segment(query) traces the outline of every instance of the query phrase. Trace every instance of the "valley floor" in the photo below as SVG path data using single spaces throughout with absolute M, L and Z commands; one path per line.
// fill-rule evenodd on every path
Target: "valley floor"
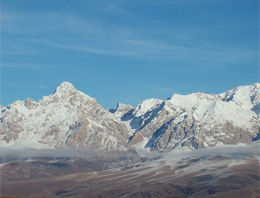
M 260 196 L 259 187 L 259 174 L 260 168 L 258 151 L 254 152 L 250 155 L 251 150 L 259 148 L 259 145 L 247 150 L 247 147 L 236 149 L 236 147 L 232 148 L 228 148 L 229 152 L 216 152 L 216 150 L 189 152 L 179 152 L 164 154 L 158 154 L 152 159 L 142 162 L 126 163 L 122 164 L 107 162 L 101 160 L 71 159 L 60 159 L 36 158 L 32 160 L 18 161 L 9 163 L 0 167 L 1 173 L 1 194 L 30 198 L 45 197 L 71 197 L 75 198 L 96 197 L 102 198 L 115 197 L 129 198 L 148 197 L 156 197 L 160 198 L 175 197 L 226 198 L 234 197 L 239 198 L 256 198 Z

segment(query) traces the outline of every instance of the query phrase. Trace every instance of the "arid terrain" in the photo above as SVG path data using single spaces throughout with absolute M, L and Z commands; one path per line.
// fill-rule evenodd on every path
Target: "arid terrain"
M 259 172 L 260 168 L 258 151 L 252 152 L 252 155 L 248 154 L 251 150 L 259 148 L 259 145 L 254 145 L 249 149 L 245 146 L 238 149 L 235 147 L 225 148 L 221 153 L 215 149 L 207 151 L 172 152 L 167 154 L 158 154 L 148 160 L 143 158 L 139 160 L 136 156 L 119 161 L 114 159 L 110 160 L 71 158 L 38 158 L 14 161 L 1 166 L 1 194 L 30 198 L 39 197 L 108 197 L 205 197 L 219 197 L 255 198 L 259 197 Z M 229 153 L 224 150 L 231 150 Z

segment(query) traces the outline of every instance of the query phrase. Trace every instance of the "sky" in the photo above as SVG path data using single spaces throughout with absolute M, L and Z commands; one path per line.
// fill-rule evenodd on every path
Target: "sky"
M 135 106 L 146 99 L 151 98 L 165 99 L 171 97 L 174 93 L 187 94 L 195 92 L 220 93 L 241 85 L 248 85 L 259 81 L 259 0 L 253 0 L 119 0 L 46 0 L 42 1 L 28 0 L 0 0 L 1 4 L 0 28 L 1 38 L 0 62 L 1 84 L 1 99 L 0 104 L 6 106 L 17 100 L 23 100 L 31 98 L 37 101 L 44 96 L 50 95 L 64 81 L 70 82 L 79 90 L 97 99 L 98 103 L 107 108 L 115 108 L 117 101 Z

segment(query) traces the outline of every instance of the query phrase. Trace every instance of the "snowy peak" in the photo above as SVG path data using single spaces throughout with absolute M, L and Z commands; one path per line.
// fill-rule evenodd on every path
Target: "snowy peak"
M 97 102 L 95 98 L 93 98 L 78 90 L 70 83 L 65 81 L 66 82 L 61 83 L 61 85 L 57 87 L 55 91 L 52 95 L 45 97 L 43 97 L 43 101 L 52 101 L 56 102 L 59 100 L 67 101 L 68 102 L 75 105 L 80 105 L 80 103 L 89 102 L 94 104 L 97 105 Z
M 109 111 L 114 114 L 115 117 L 120 118 L 125 114 L 134 108 L 130 105 L 124 104 L 119 102 L 118 104 L 117 102 L 117 106 L 116 109 L 110 109 Z
M 256 83 L 251 85 L 245 86 L 239 86 L 235 88 L 221 94 L 219 94 L 223 99 L 221 100 L 228 102 L 232 101 L 240 104 L 245 106 L 246 105 L 250 108 L 252 108 L 252 106 L 257 105 L 260 101 L 260 83 Z
M 36 102 L 29 98 L 24 101 L 17 101 L 11 104 L 5 112 L 5 108 L 1 108 L 0 123 L 0 140 L 1 146 L 12 146 L 21 147 L 26 146 L 40 148 L 45 148 L 87 147 L 91 147 L 109 150 L 125 150 L 127 146 L 123 143 L 127 141 L 127 135 L 129 132 L 126 126 L 117 118 L 116 118 L 95 101 L 97 100 L 77 90 L 71 83 L 63 82 L 52 95 L 45 96 L 40 101 Z
M 57 88 L 66 89 L 75 89 L 74 85 L 66 81 L 62 82 L 60 86 Z
M 118 101 L 116 110 L 118 110 L 126 108 L 134 108 L 130 105 L 125 104 L 120 102 L 119 102 Z
M 64 81 L 66 82 L 61 83 L 61 85 L 57 87 L 54 93 L 56 95 L 62 95 L 78 91 L 71 83 Z
M 259 82 L 252 85 L 238 87 L 219 95 L 202 93 L 200 92 L 187 95 L 174 94 L 169 100 L 162 101 L 160 106 L 154 99 L 146 100 L 136 107 L 135 111 L 132 115 L 133 117 L 130 123 L 135 127 L 134 135 L 131 139 L 134 144 L 139 141 L 143 141 L 145 148 L 149 148 L 153 150 L 169 150 L 179 148 L 194 149 L 209 147 L 224 144 L 248 144 L 258 136 L 260 123 L 260 111 Z
M 96 100 L 78 90 L 70 82 L 63 82 L 54 93 L 36 102 L 29 98 L 24 101 L 17 101 L 7 107 L 0 106 L 0 142 L 2 146 L 15 146 L 19 145 L 23 146 L 28 145 L 36 147 L 46 146 L 55 148 L 72 147 L 91 147 L 107 149 L 124 150 L 128 147 L 127 142 L 131 145 L 138 143 L 144 148 L 149 148 L 152 150 L 160 150 L 165 151 L 178 148 L 197 149 L 214 146 L 222 144 L 247 144 L 251 142 L 259 136 L 260 116 L 260 84 L 256 83 L 248 86 L 240 86 L 218 95 L 202 93 L 200 92 L 187 95 L 174 94 L 171 98 L 165 101 L 153 98 L 143 101 L 134 108 L 129 105 L 118 103 L 116 109 L 108 111 L 98 104 Z
M 228 91 L 220 94 L 208 94 L 199 92 L 186 95 L 174 94 L 169 100 L 171 103 L 177 106 L 183 106 L 181 107 L 191 108 L 198 103 L 202 102 L 203 101 L 213 101 L 213 100 L 217 102 L 223 101 L 224 102 L 234 102 L 240 105 L 246 106 L 250 108 L 251 108 L 255 105 L 259 104 L 260 100 L 260 83 L 254 83 L 254 84 L 246 86 L 239 86 Z
M 199 92 L 198 93 L 194 93 L 187 95 L 174 94 L 168 101 L 175 106 L 177 106 L 186 109 L 192 109 L 196 106 L 197 106 L 202 103 L 206 104 L 211 103 L 214 101 L 218 100 L 218 98 L 216 95 L 203 93 Z
M 134 108 L 130 105 L 124 104 L 119 102 L 118 104 L 117 102 L 117 107 L 115 111 L 116 112 L 118 113 L 119 112 L 125 113 L 131 110 L 132 109 Z
M 136 107 L 134 113 L 137 117 L 144 115 L 146 112 L 151 111 L 159 106 L 163 101 L 163 100 L 152 98 L 153 99 L 149 99 L 145 100 Z

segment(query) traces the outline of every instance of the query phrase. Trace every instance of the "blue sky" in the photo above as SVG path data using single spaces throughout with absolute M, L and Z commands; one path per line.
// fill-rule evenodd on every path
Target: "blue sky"
M 166 99 L 174 93 L 187 94 L 193 92 L 219 93 L 240 85 L 245 85 L 259 82 L 259 0 L 141 0 L 104 0 L 100 1 L 86 0 L 46 0 L 42 1 L 28 0 L 1 0 L 1 104 L 5 106 L 17 100 L 23 100 L 29 97 L 38 100 L 43 96 L 51 94 L 62 81 L 69 81 L 78 89 L 93 97 L 106 108 L 112 108 L 119 102 L 135 105 L 148 98 L 157 98 Z

